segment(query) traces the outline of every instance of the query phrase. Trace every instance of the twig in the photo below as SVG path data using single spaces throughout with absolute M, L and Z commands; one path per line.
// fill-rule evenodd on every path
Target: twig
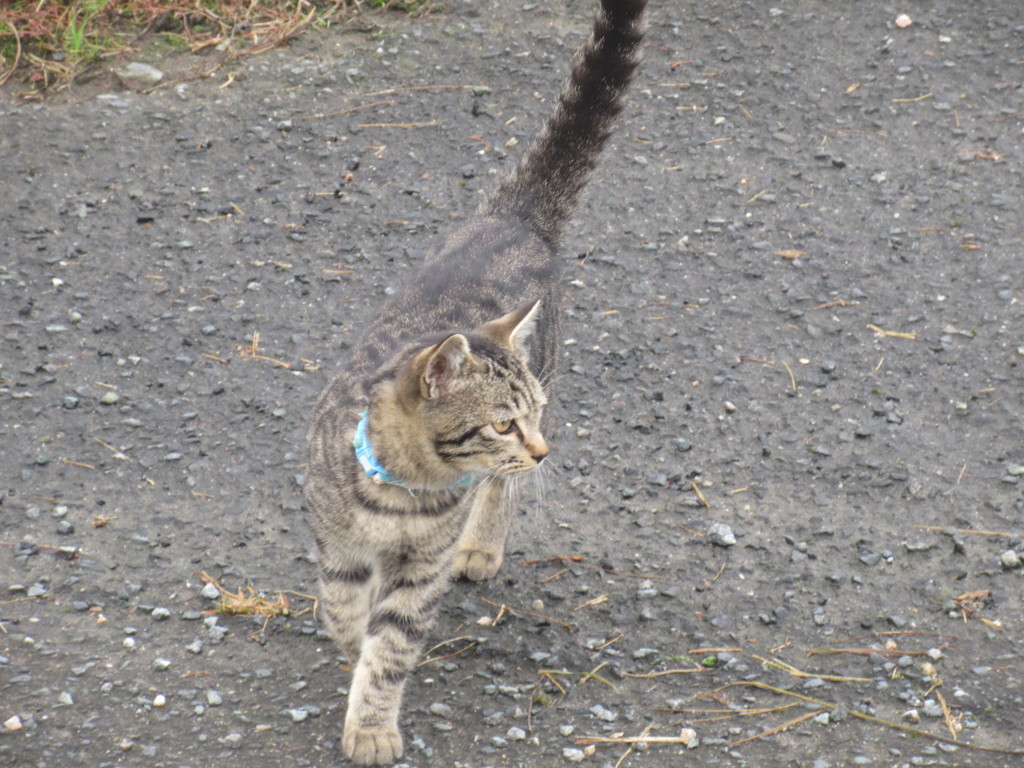
M 793 261 L 798 259 L 803 256 L 807 255 L 806 252 L 795 249 L 776 251 L 775 254 L 787 260 Z
M 588 649 L 594 652 L 599 652 L 609 647 L 624 637 L 625 635 L 624 633 L 620 633 L 615 637 L 599 646 Z
M 695 481 L 691 481 L 690 485 L 694 491 L 698 498 L 703 504 L 706 508 L 710 508 L 711 505 L 709 503 L 702 493 L 698 485 Z
M 808 712 L 792 720 L 774 727 L 755 735 L 728 744 L 729 747 L 734 747 L 786 730 L 792 726 L 817 716 L 828 710 L 823 709 L 821 710 Z
M 800 706 L 800 702 L 793 702 L 777 707 L 768 707 L 753 709 L 738 709 L 730 707 L 719 709 L 696 709 L 684 708 L 680 709 L 666 708 L 653 708 L 657 711 L 664 711 L 676 714 L 713 714 L 722 715 L 718 717 L 688 718 L 688 722 L 716 722 L 737 717 L 750 717 L 786 711 L 794 707 Z
M 608 568 L 598 566 L 594 566 L 583 563 L 579 563 L 579 567 L 596 571 L 602 573 L 632 578 L 656 580 L 659 578 L 648 574 L 640 574 L 628 572 L 624 572 Z
M 915 525 L 914 528 L 924 530 L 936 531 L 946 533 L 970 534 L 977 535 L 1003 537 L 1012 538 L 1013 534 L 1001 532 L 984 531 L 968 529 L 952 529 L 944 527 L 935 526 Z
M 573 672 L 565 670 L 550 670 L 548 669 L 538 670 L 538 674 L 544 675 L 550 679 L 552 675 L 577 676 L 583 678 L 582 683 L 589 679 L 595 679 L 611 688 L 614 692 L 618 688 L 610 681 L 595 672 L 605 665 L 601 664 L 596 670 L 589 672 Z M 554 680 L 551 681 L 561 689 Z
M 999 754 L 1024 755 L 1024 749 L 1016 749 L 1010 750 L 981 746 L 933 734 L 914 727 L 882 719 L 850 708 L 846 713 L 852 717 L 898 730 L 917 736 L 964 748 Z M 836 709 L 840 705 L 785 690 L 757 681 L 738 681 L 725 684 L 706 695 L 712 695 L 731 687 L 742 686 L 758 688 L 772 692 L 780 695 L 789 696 L 820 707 L 829 711 Z
M 767 666 L 780 669 L 795 677 L 802 678 L 816 678 L 833 682 L 872 682 L 872 678 L 866 678 L 848 677 L 804 672 L 791 665 L 776 659 L 771 660 L 752 654 L 752 657 L 760 661 Z
M 563 568 L 552 575 L 544 579 L 539 582 L 541 584 L 546 584 L 560 577 L 566 573 L 569 572 L 569 568 Z
M 650 679 L 665 676 L 679 674 L 690 674 L 707 672 L 709 668 L 699 667 L 685 669 L 676 669 L 664 670 L 647 673 L 634 673 L 622 672 L 623 676 L 639 679 Z
M 608 595 L 604 594 L 599 596 L 576 607 L 573 611 L 578 611 L 584 608 L 592 606 L 601 604 L 608 601 Z
M 504 604 L 494 602 L 485 598 L 481 598 L 482 601 L 488 604 L 505 610 L 512 613 L 534 617 L 560 625 L 571 631 L 574 629 L 572 625 L 568 623 L 542 614 L 521 609 L 513 608 Z
M 98 438 L 94 438 L 99 444 L 106 448 L 114 454 L 114 458 L 125 461 L 132 461 L 129 457 L 120 450 L 115 448 L 102 440 Z
M 798 392 L 797 383 L 795 377 L 791 368 L 786 361 L 780 360 L 781 365 L 785 368 L 789 376 L 792 390 L 794 392 Z
M 840 299 L 830 302 L 823 303 L 812 308 L 812 311 L 816 311 L 834 307 L 847 307 L 858 306 L 860 302 L 858 301 Z
M 462 89 L 473 89 L 488 90 L 488 85 L 427 85 L 392 88 L 374 92 L 363 94 L 363 98 L 390 95 L 406 92 L 433 90 Z
M 343 110 L 327 113 L 321 113 L 298 117 L 297 120 L 308 120 L 323 119 L 342 116 L 366 109 L 374 108 L 380 106 L 390 106 L 395 104 L 396 102 L 392 100 L 385 100 L 383 101 L 378 101 Z
M 879 655 L 887 657 L 914 656 L 923 656 L 928 655 L 928 651 L 910 651 L 899 649 L 853 648 L 839 648 L 835 649 L 814 649 L 808 650 L 806 656 L 811 657 L 816 655 L 837 654 L 845 654 L 865 656 Z
M 644 735 L 632 737 L 611 737 L 589 736 L 580 736 L 576 738 L 576 744 L 581 746 L 599 743 L 622 744 L 634 744 L 642 742 L 653 744 L 687 744 L 692 740 L 692 736 L 666 737 L 651 737 Z
M 951 736 L 954 740 L 957 740 L 957 734 L 956 725 L 950 709 L 940 691 L 935 691 L 937 698 L 938 698 L 943 715 L 944 722 Z
M 933 94 L 929 92 L 920 96 L 912 98 L 895 98 L 891 99 L 891 103 L 913 103 L 918 102 L 932 98 Z
M 429 654 L 447 645 L 460 641 L 470 641 L 458 650 L 452 653 L 444 655 L 426 658 L 417 665 L 421 667 L 431 663 L 452 658 L 462 654 L 471 649 L 477 645 L 477 641 L 473 638 L 469 636 L 462 636 L 443 641 L 430 649 L 425 653 Z
M 867 327 L 877 333 L 883 336 L 888 337 L 914 340 L 916 337 L 916 333 L 910 332 L 901 332 L 885 330 L 873 324 L 868 324 Z
M 58 459 L 63 463 L 69 465 L 93 470 L 97 469 L 95 466 L 81 462 L 76 461 L 72 460 L 62 457 Z
M 435 120 L 430 121 L 406 123 L 377 123 L 359 124 L 359 128 L 399 128 L 406 129 L 424 127 L 432 127 L 442 125 L 441 121 Z
M 10 28 L 15 39 L 16 45 L 16 51 L 13 63 L 11 67 L 0 79 L 0 86 L 3 86 L 11 77 L 17 68 L 20 62 L 22 54 L 22 50 L 21 39 L 15 24 L 11 22 L 6 23 Z

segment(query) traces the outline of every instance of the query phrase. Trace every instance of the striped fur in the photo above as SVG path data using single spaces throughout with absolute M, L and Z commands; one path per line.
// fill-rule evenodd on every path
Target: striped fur
M 345 754 L 357 764 L 386 764 L 401 757 L 403 746 L 398 724 L 402 689 L 421 649 L 451 575 L 476 580 L 494 577 L 502 563 L 506 536 L 517 504 L 516 477 L 535 469 L 549 452 L 540 427 L 559 343 L 557 250 L 563 228 L 606 141 L 638 60 L 645 0 L 602 0 L 592 38 L 578 56 L 555 109 L 534 146 L 474 219 L 434 250 L 409 286 L 391 298 L 357 344 L 350 359 L 318 399 L 309 433 L 306 503 L 318 553 L 322 618 L 354 668 L 342 743 Z M 368 418 L 366 433 L 375 457 L 397 484 L 376 484 L 358 463 L 351 441 L 363 412 Z M 469 475 L 476 480 L 467 488 L 461 481 Z

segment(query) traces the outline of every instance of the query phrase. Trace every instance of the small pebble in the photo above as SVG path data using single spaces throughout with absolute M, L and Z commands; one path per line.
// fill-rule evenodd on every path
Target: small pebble
M 209 706 L 219 706 L 223 704 L 223 700 L 219 692 L 213 689 L 209 689 L 206 693 L 206 699 Z
M 166 702 L 166 697 L 162 694 L 155 695 L 152 703 L 154 707 L 161 707 L 165 706 Z
M 585 752 L 581 749 L 573 747 L 567 747 L 562 750 L 563 757 L 570 762 L 582 762 L 585 757 Z
M 241 733 L 236 732 L 232 732 L 219 741 L 230 749 L 237 749 L 242 745 L 243 737 Z
M 1013 569 L 1021 566 L 1021 560 L 1019 555 L 1014 549 L 1009 549 L 1002 553 L 1000 557 L 1000 563 L 1003 568 L 1008 569 Z
M 428 710 L 431 714 L 449 719 L 454 715 L 454 710 L 450 705 L 436 701 L 429 706 Z
M 735 536 L 730 526 L 722 523 L 713 523 L 708 530 L 708 538 L 715 544 L 719 546 L 726 547 L 733 546 L 736 542 Z

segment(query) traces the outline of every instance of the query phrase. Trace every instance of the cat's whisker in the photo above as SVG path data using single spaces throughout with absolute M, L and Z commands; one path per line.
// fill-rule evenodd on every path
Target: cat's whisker
M 549 379 L 546 378 L 544 370 L 538 376 L 538 380 L 543 382 L 542 386 L 546 394 L 553 392 L 555 384 L 559 382 L 569 374 L 564 373 L 560 373 L 553 376 Z M 553 368 L 556 363 L 551 363 L 549 367 Z

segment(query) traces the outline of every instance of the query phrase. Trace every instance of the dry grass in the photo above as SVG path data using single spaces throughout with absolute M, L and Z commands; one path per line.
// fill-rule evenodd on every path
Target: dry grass
M 36 99 L 45 93 L 67 88 L 78 78 L 102 67 L 105 62 L 137 54 L 143 44 L 150 45 L 159 40 L 173 49 L 195 53 L 214 47 L 223 60 L 261 53 L 284 43 L 311 26 L 327 24 L 362 7 L 392 7 L 409 13 L 425 6 L 424 0 L 399 3 L 387 0 L 6 0 L 0 4 L 0 86 L 15 77 L 29 88 L 22 96 Z

